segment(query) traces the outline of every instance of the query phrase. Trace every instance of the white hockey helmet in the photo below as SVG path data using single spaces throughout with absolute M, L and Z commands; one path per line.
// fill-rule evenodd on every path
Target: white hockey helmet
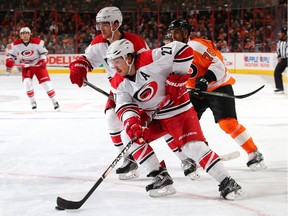
M 24 27 L 20 29 L 20 34 L 24 33 L 25 32 L 31 34 L 31 31 L 28 27 Z
M 116 58 L 121 57 L 125 58 L 129 53 L 133 54 L 134 52 L 134 48 L 133 43 L 126 39 L 122 39 L 114 42 L 108 47 L 106 58 L 111 60 Z
M 113 60 L 117 58 L 122 57 L 125 61 L 128 54 L 133 54 L 134 52 L 134 48 L 133 43 L 126 39 L 122 39 L 120 40 L 114 41 L 108 48 L 106 56 L 107 61 L 110 67 L 113 68 Z
M 106 7 L 102 9 L 97 13 L 96 18 L 96 23 L 107 22 L 111 23 L 109 24 L 111 25 L 116 21 L 120 22 L 119 23 L 119 28 L 122 25 L 123 17 L 121 12 L 119 8 L 112 6 L 114 7 Z M 98 25 L 96 24 L 97 31 L 98 30 L 100 30 Z

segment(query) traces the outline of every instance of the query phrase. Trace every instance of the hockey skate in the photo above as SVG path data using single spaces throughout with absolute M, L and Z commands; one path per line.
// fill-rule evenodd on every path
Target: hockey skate
M 172 195 L 176 193 L 176 191 L 172 184 L 173 184 L 173 181 L 171 177 L 165 168 L 160 167 L 159 170 L 154 171 L 152 172 L 148 175 L 149 177 L 154 176 L 155 176 L 153 180 L 152 179 L 152 183 L 146 186 L 146 191 L 148 192 L 149 196 L 156 198 L 156 197 L 160 197 Z
M 237 198 L 241 197 L 243 194 L 241 187 L 241 186 L 236 183 L 235 180 L 230 177 L 227 177 L 220 183 L 219 188 L 220 194 L 224 199 L 231 200 L 235 200 Z
M 33 102 L 31 102 L 31 107 L 33 111 L 37 111 L 37 105 L 35 101 Z
M 197 172 L 197 165 L 195 161 L 190 158 L 186 158 L 188 159 L 182 160 L 181 166 L 184 171 L 184 175 L 191 179 L 191 180 L 195 180 L 199 178 L 200 176 Z
M 124 161 L 122 165 L 122 166 L 117 169 L 116 170 L 116 174 L 119 174 L 119 179 L 122 180 L 134 179 L 139 177 L 138 168 L 137 162 L 136 162 L 132 156 L 133 155 L 130 155 L 125 158 L 124 157 Z
M 60 107 L 58 102 L 55 102 L 54 104 L 53 102 L 54 108 L 55 111 L 60 111 Z
M 284 90 L 282 89 L 277 89 L 273 91 L 275 92 L 273 93 L 278 94 L 284 94 Z
M 257 150 L 256 149 L 253 153 L 255 156 L 256 157 L 251 160 L 247 162 L 247 166 L 253 171 L 256 171 L 266 169 L 267 167 L 264 163 L 264 159 L 262 154 Z

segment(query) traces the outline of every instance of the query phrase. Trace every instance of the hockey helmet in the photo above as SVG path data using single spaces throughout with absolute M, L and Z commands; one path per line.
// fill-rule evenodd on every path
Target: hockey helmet
M 20 29 L 20 34 L 24 33 L 25 32 L 31 34 L 31 31 L 28 27 L 24 27 Z
M 190 34 L 190 26 L 186 19 L 177 19 L 173 21 L 172 21 L 168 28 L 169 32 L 171 30 L 180 29 L 183 33 L 186 29 L 188 30 L 188 34 Z
M 114 7 L 106 7 L 102 9 L 97 13 L 96 17 L 96 27 L 98 31 L 100 29 L 98 25 L 97 24 L 103 22 L 109 22 L 111 26 L 115 21 L 118 21 L 120 26 L 122 25 L 123 17 L 121 12 L 119 8 L 112 6 Z
M 124 60 L 128 54 L 133 54 L 134 52 L 134 48 L 133 43 L 126 39 L 122 39 L 120 40 L 114 41 L 108 48 L 106 56 L 107 61 L 110 67 L 114 66 L 113 65 L 112 63 L 114 59 L 119 58 L 117 57 L 122 57 Z

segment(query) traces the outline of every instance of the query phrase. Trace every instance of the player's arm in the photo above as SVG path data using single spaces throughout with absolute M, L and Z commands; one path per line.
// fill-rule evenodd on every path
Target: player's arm
M 17 53 L 14 49 L 13 42 L 11 45 L 10 43 L 7 47 L 7 52 L 6 56 L 7 54 L 6 63 L 6 69 L 8 73 L 10 73 L 15 63 L 16 58 L 17 54 Z
M 93 68 L 88 60 L 85 56 L 81 56 L 76 60 L 72 62 L 69 66 L 70 72 L 70 79 L 72 84 L 77 84 L 80 88 L 83 84 L 85 79 L 87 79 L 87 72 L 93 71 L 92 70 Z
M 114 91 L 114 97 L 116 105 L 116 113 L 118 117 L 124 124 L 124 130 L 122 133 L 122 137 L 124 132 L 125 133 L 124 137 L 129 137 L 129 141 L 136 139 L 137 144 L 143 144 L 144 140 L 148 140 L 150 132 L 148 128 L 141 125 L 141 119 L 139 113 L 139 108 L 130 95 L 126 92 Z
M 171 51 L 173 58 L 172 57 L 173 62 L 172 73 L 170 73 L 166 80 L 166 94 L 169 95 L 171 100 L 176 100 L 184 94 L 186 93 L 186 83 L 191 73 L 190 65 L 193 58 L 193 49 L 187 45 L 183 43 L 175 41 L 163 47 L 163 54 L 166 55 Z

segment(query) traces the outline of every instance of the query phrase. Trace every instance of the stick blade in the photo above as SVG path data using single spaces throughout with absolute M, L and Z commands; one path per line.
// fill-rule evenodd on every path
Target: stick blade
M 238 151 L 233 151 L 235 152 L 228 153 L 220 156 L 220 159 L 223 161 L 227 161 L 235 159 L 239 157 L 240 156 L 240 152 Z
M 83 203 L 80 201 L 71 201 L 64 199 L 60 197 L 57 197 L 57 202 L 56 200 L 57 206 L 61 207 L 59 208 L 68 209 L 79 209 L 82 205 Z
M 262 86 L 255 90 L 249 93 L 242 95 L 237 95 L 239 96 L 235 95 L 235 98 L 242 99 L 250 96 L 253 95 L 265 87 L 265 85 L 262 85 Z

